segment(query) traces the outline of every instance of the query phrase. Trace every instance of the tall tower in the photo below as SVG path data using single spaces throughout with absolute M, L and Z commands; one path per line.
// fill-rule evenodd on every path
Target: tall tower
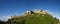
M 31 14 L 31 11 L 29 10 L 28 9 L 26 13 L 28 14 Z
M 29 10 L 27 10 L 25 14 L 22 15 L 26 16 L 28 15 L 31 14 L 31 11 Z

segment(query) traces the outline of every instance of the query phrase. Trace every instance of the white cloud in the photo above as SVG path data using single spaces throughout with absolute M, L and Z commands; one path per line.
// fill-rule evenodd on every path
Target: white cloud
M 59 19 L 60 19 L 60 17 L 59 13 L 52 11 L 48 10 L 44 10 L 46 11 L 54 17 L 55 17 Z
M 6 21 L 11 18 L 11 15 L 7 15 L 9 16 L 4 16 L 0 17 L 0 18 L 2 21 Z
M 11 18 L 11 15 L 6 15 L 8 16 L 2 16 L 1 15 L 0 20 L 5 21 L 6 21 Z M 13 14 L 16 15 L 17 15 L 17 13 Z M 12 14 L 12 16 L 13 16 L 13 15 Z

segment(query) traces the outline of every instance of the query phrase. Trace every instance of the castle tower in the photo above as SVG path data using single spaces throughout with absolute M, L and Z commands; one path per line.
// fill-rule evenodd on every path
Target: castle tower
M 31 11 L 29 10 L 28 9 L 26 13 L 28 14 L 31 14 Z
M 28 9 L 24 15 L 25 16 L 32 14 L 33 12 L 29 10 Z

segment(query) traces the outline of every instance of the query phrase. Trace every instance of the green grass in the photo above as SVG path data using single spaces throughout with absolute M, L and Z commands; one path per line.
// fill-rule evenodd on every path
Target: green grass
M 44 14 L 41 14 L 33 13 L 33 14 L 25 16 L 21 16 L 16 18 L 10 21 L 13 21 L 11 24 L 13 23 L 14 24 L 14 21 L 18 24 L 58 24 L 58 20 L 54 18 L 50 15 L 49 14 L 45 14 L 43 15 L 45 16 L 41 16 Z

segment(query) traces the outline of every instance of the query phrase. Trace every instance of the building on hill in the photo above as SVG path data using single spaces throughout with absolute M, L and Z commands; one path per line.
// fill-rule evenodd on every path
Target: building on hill
M 25 14 L 22 15 L 26 16 L 33 13 L 33 11 L 27 10 Z
M 34 11 L 27 10 L 26 14 L 27 13 L 28 14 L 32 14 L 33 12 Z
M 58 24 L 60 24 L 60 19 L 59 22 Z
M 37 10 L 37 9 L 33 11 L 27 10 L 26 13 L 22 14 L 25 16 L 26 16 L 33 13 L 44 14 L 48 13 L 47 12 L 43 10 Z
M 35 13 L 44 14 L 46 14 L 46 11 L 42 10 L 36 10 L 38 9 L 34 10 Z
M 31 11 L 29 10 L 28 9 L 26 13 L 28 14 L 31 14 Z
M 60 23 L 60 18 L 59 21 Z

